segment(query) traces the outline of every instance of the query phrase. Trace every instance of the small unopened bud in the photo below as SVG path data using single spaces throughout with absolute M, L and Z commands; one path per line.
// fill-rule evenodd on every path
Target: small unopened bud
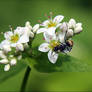
M 24 51 L 24 48 L 22 44 L 17 44 L 16 46 L 16 50 L 19 51 Z
M 11 58 L 10 64 L 12 65 L 16 65 L 17 61 L 14 57 L 12 60 Z
M 8 59 L 5 58 L 5 59 L 0 60 L 0 63 L 3 64 L 7 64 L 9 62 Z
M 9 71 L 10 67 L 10 65 L 8 63 L 6 66 L 5 64 L 4 71 Z
M 68 38 L 73 36 L 73 30 L 71 29 L 70 28 L 67 32 L 66 37 L 68 37 Z
M 33 32 L 36 33 L 39 28 L 39 24 L 36 24 L 33 28 Z

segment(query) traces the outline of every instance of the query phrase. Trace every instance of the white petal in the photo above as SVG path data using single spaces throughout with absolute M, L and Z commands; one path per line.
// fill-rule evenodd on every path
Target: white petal
M 41 25 L 42 26 L 47 26 L 49 22 L 49 20 L 45 20 Z
M 5 64 L 4 71 L 9 71 L 10 67 L 10 65 L 8 63 L 6 66 Z
M 48 28 L 47 31 L 44 32 L 46 32 L 50 35 L 54 35 L 55 33 L 56 27 L 50 27 L 52 28 Z
M 70 19 L 68 26 L 70 28 L 75 28 L 76 24 L 76 21 L 74 19 Z
M 39 51 L 44 52 L 48 52 L 49 50 L 49 44 L 48 43 L 44 43 L 40 45 L 38 49 Z
M 70 29 L 67 31 L 66 37 L 68 38 L 73 36 L 73 31 L 74 30 Z
M 48 59 L 49 59 L 51 63 L 55 64 L 58 58 L 58 54 L 50 50 L 48 53 Z
M 42 33 L 48 30 L 45 28 L 41 28 L 37 30 L 37 34 Z
M 0 64 L 7 64 L 9 62 L 8 59 L 2 59 L 1 61 L 0 59 Z
M 21 36 L 18 42 L 19 43 L 25 43 L 29 42 L 29 38 L 27 34 L 25 34 Z
M 12 65 L 16 65 L 17 61 L 15 58 L 13 59 L 11 59 L 10 64 Z
M 14 30 L 14 34 L 16 34 L 23 35 L 26 29 L 25 27 L 18 27 Z
M 63 20 L 64 16 L 60 15 L 59 15 L 55 17 L 53 21 L 54 22 L 59 23 Z
M 44 32 L 44 37 L 46 41 L 46 42 L 50 42 L 52 40 L 56 40 L 56 35 L 55 34 L 51 35 L 46 32 Z
M 17 43 L 11 43 L 11 47 L 16 47 Z
M 39 28 L 39 24 L 36 24 L 33 28 L 33 32 L 35 33 Z
M 57 28 L 61 26 L 61 23 L 60 23 L 56 25 L 56 29 Z
M 0 47 L 2 49 L 4 45 L 10 45 L 10 42 L 7 40 L 5 40 L 1 42 Z
M 5 32 L 4 35 L 5 39 L 10 40 L 10 39 L 13 34 L 13 32 L 9 31 L 10 32 Z
M 20 51 L 24 51 L 24 48 L 22 44 L 17 44 L 16 47 L 17 50 Z
M 2 49 L 7 53 L 11 51 L 11 49 L 10 45 L 6 45 L 8 44 L 4 45 L 3 45 Z
M 65 37 L 65 32 L 62 32 L 58 34 L 58 38 L 61 43 L 64 43 L 66 38 Z

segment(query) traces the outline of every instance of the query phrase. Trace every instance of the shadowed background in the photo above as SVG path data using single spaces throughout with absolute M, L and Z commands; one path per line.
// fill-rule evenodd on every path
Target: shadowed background
M 92 0 L 0 0 L 0 32 L 4 32 L 9 30 L 9 25 L 12 25 L 13 29 L 14 28 L 18 26 L 24 26 L 26 21 L 30 21 L 33 26 L 34 24 L 38 23 L 39 18 L 42 21 L 46 19 L 47 18 L 43 15 L 46 13 L 49 14 L 49 12 L 53 12 L 54 16 L 61 14 L 65 16 L 64 22 L 65 21 L 69 21 L 70 18 L 73 18 L 79 22 L 82 22 L 83 24 L 83 31 L 80 35 L 75 37 L 74 40 L 75 41 L 73 49 L 70 55 L 79 59 L 84 63 L 84 62 L 90 65 L 92 65 L 92 24 Z M 42 73 L 36 72 L 35 70 L 31 72 L 28 82 L 26 90 L 29 91 L 33 92 L 34 91 L 92 91 L 92 72 L 83 72 L 85 73 L 80 72 L 76 73 L 72 72 L 70 73 L 64 72 L 46 73 Z M 1 83 L 0 84 L 0 91 L 19 91 L 22 80 L 24 75 L 25 69 L 19 73 L 15 76 Z M 1 37 L 0 40 L 2 39 Z

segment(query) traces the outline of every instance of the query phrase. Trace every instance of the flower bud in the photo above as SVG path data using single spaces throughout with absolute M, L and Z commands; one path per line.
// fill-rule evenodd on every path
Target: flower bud
M 60 29 L 64 32 L 66 32 L 68 30 L 68 26 L 67 23 L 64 22 L 60 27 Z
M 73 30 L 71 29 L 70 28 L 67 32 L 66 37 L 68 37 L 68 38 L 73 36 Z
M 80 33 L 83 29 L 82 27 L 82 23 L 77 23 L 75 28 L 74 33 L 76 34 Z
M 36 24 L 33 28 L 33 32 L 36 33 L 39 28 L 39 24 Z
M 9 71 L 10 67 L 10 65 L 8 63 L 6 66 L 5 64 L 4 71 Z
M 24 48 L 22 44 L 17 44 L 16 46 L 16 50 L 19 51 L 24 51 Z
M 27 21 L 25 25 L 27 27 L 31 30 L 32 30 L 32 26 L 31 26 L 29 21 Z
M 10 64 L 12 65 L 16 65 L 17 61 L 14 57 L 12 60 L 11 58 Z
M 0 60 L 0 63 L 3 64 L 7 64 L 9 62 L 8 59 L 5 58 L 5 59 Z
M 76 24 L 76 21 L 74 19 L 70 19 L 69 24 L 68 22 L 68 27 L 71 28 L 75 28 Z

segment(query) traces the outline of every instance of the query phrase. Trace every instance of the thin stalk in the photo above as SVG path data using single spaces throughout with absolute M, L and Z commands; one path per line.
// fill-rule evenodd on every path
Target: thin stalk
M 27 83 L 29 75 L 31 71 L 31 68 L 28 66 L 26 70 L 24 78 L 22 83 L 20 92 L 25 92 L 25 90 Z

